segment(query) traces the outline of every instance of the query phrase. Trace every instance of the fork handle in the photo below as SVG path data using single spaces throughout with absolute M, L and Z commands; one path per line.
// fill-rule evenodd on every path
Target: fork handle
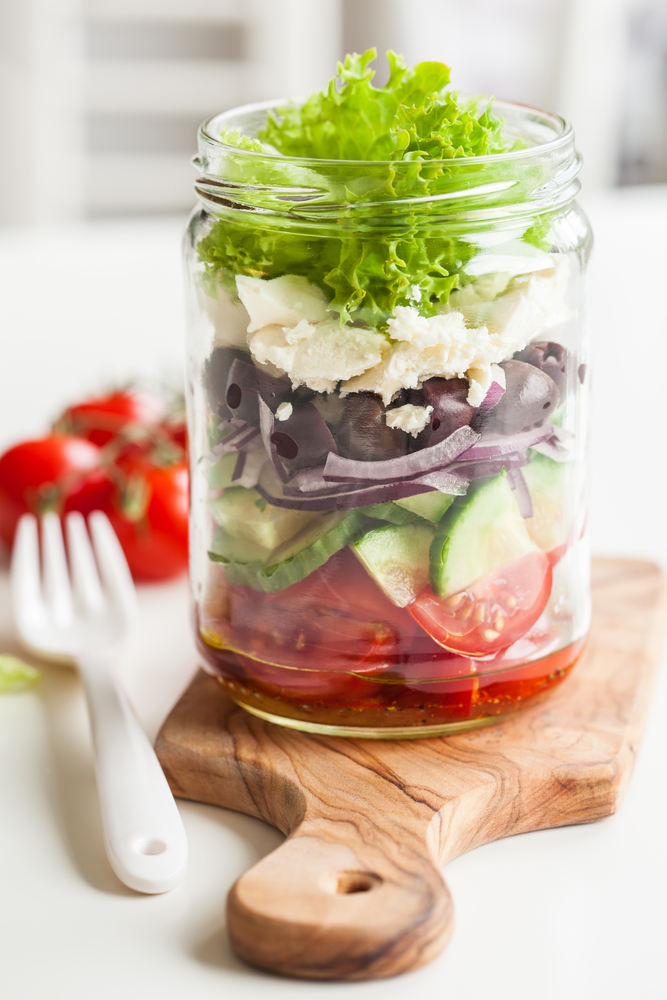
M 98 788 L 106 852 L 114 872 L 125 885 L 142 893 L 161 893 L 172 889 L 184 879 L 187 865 L 187 842 L 184 827 L 174 799 L 153 748 L 136 718 L 125 694 L 114 675 L 110 658 L 102 656 L 85 656 L 77 659 L 87 697 L 93 740 Z

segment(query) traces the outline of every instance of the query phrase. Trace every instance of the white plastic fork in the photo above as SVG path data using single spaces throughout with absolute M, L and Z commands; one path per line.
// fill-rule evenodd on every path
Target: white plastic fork
M 113 671 L 113 664 L 137 617 L 136 593 L 122 549 L 106 516 L 98 511 L 89 516 L 92 548 L 83 515 L 71 512 L 66 520 L 69 568 L 58 515 L 49 512 L 42 520 L 42 576 L 37 521 L 32 515 L 23 515 L 17 531 L 11 569 L 13 609 L 19 637 L 27 650 L 42 658 L 78 666 L 87 697 L 95 755 L 96 771 L 106 852 L 114 872 L 125 885 L 144 893 L 163 893 L 183 881 L 187 864 L 187 840 L 178 809 L 150 742 L 140 726 Z

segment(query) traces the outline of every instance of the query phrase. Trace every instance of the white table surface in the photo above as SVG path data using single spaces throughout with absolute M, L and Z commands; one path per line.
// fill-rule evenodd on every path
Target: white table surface
M 144 897 L 125 889 L 112 874 L 103 852 L 85 708 L 78 679 L 69 669 L 46 666 L 37 690 L 0 699 L 0 995 L 7 1000 L 162 1000 L 283 997 L 389 999 L 417 993 L 460 1000 L 627 1000 L 662 1000 L 667 994 L 667 849 L 667 728 L 667 675 L 660 677 L 633 782 L 619 815 L 596 824 L 528 834 L 482 847 L 448 865 L 446 877 L 456 902 L 457 930 L 447 951 L 423 970 L 388 981 L 354 984 L 296 982 L 258 973 L 236 961 L 225 938 L 225 896 L 232 882 L 251 864 L 278 845 L 282 836 L 258 820 L 213 807 L 180 802 L 190 844 L 190 871 L 184 886 L 164 896 Z M 98 385 L 131 376 L 178 377 L 183 352 L 178 219 L 98 224 L 65 231 L 0 233 L 0 448 L 42 429 L 61 406 Z M 585 202 L 596 232 L 597 246 L 591 276 L 591 313 L 595 345 L 592 517 L 593 545 L 598 553 L 643 556 L 667 564 L 665 442 L 661 432 L 667 364 L 667 315 L 663 302 L 666 269 L 667 187 L 608 192 Z M 151 738 L 198 665 L 189 630 L 186 585 L 183 581 L 141 589 L 142 621 L 139 639 L 122 664 L 122 677 Z M 6 569 L 0 569 L 0 652 L 16 650 L 8 610 Z

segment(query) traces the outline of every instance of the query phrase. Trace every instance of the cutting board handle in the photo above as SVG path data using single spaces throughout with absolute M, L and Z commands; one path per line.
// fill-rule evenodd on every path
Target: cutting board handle
M 235 952 L 248 963 L 285 975 L 321 979 L 364 979 L 397 974 L 427 963 L 445 946 L 453 930 L 453 908 L 450 894 L 440 872 L 414 835 L 406 838 L 406 830 L 382 829 L 382 812 L 379 819 L 360 816 L 339 821 L 326 817 L 304 821 L 275 852 L 267 856 L 238 879 L 228 897 L 228 931 Z

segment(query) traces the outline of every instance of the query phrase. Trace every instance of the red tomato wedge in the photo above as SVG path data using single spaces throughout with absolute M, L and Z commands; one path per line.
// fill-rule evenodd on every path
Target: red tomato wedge
M 509 563 L 483 578 L 464 591 L 443 599 L 435 596 L 430 587 L 425 589 L 408 609 L 415 621 L 439 644 L 449 650 L 469 656 L 486 656 L 512 645 L 530 629 L 544 610 L 552 585 L 552 568 L 548 556 L 540 551 L 533 551 Z
M 247 587 L 234 586 L 229 588 L 229 619 L 224 629 L 231 648 L 266 663 L 313 670 L 370 673 L 397 668 L 410 646 L 416 629 L 409 615 L 389 602 L 350 552 L 345 549 L 332 556 L 328 562 L 299 583 L 277 593 L 266 593 Z
M 553 569 L 563 557 L 567 550 L 567 545 L 564 544 L 551 550 L 546 553 L 552 567 Z
M 378 693 L 378 685 L 359 676 L 338 671 L 294 669 L 262 663 L 240 654 L 236 654 L 238 659 L 250 677 L 263 684 L 277 689 L 283 694 L 288 694 L 307 701 L 312 699 L 350 703 L 373 696 Z

